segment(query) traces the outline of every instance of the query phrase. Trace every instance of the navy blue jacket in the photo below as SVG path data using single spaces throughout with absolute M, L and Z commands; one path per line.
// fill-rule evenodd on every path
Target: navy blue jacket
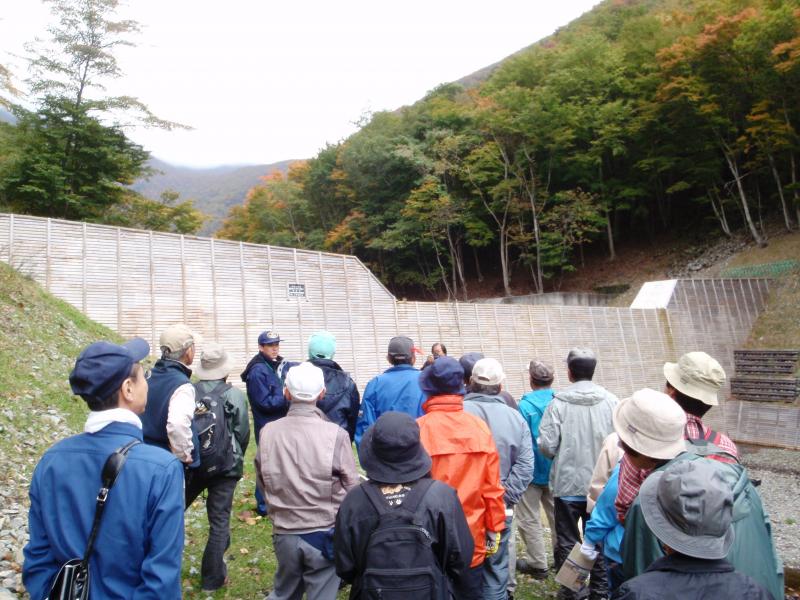
M 772 595 L 750 577 L 738 571 L 726 560 L 708 560 L 692 558 L 677 554 L 659 558 L 642 574 L 626 582 L 616 591 L 612 597 L 619 600 L 702 600 L 706 599 L 745 600 L 772 600 Z
M 145 443 L 158 446 L 169 451 L 170 447 L 167 431 L 167 423 L 170 399 L 177 388 L 184 384 L 189 383 L 192 371 L 181 362 L 167 359 L 160 359 L 154 365 L 148 384 L 148 397 L 145 411 L 140 417 L 143 426 L 142 430 Z M 192 423 L 193 446 L 191 467 L 199 467 L 199 441 Z
M 348 432 L 351 442 L 354 438 L 360 402 L 360 394 L 354 381 L 335 361 L 328 359 L 316 358 L 308 361 L 323 370 L 326 392 L 324 398 L 316 404 L 324 412 L 330 421 L 337 424 Z
M 183 509 L 184 503 L 182 464 L 172 454 L 154 446 L 139 444 L 130 449 L 126 462 L 110 492 L 90 562 L 91 580 L 90 597 L 111 599 L 136 598 L 156 599 L 181 597 L 181 561 L 184 539 Z M 134 425 L 114 421 L 96 433 L 83 433 L 60 441 L 46 452 L 35 469 L 30 488 L 29 541 L 24 550 L 23 581 L 32 598 L 45 598 L 60 566 L 69 559 L 83 556 L 93 521 L 103 464 L 112 452 L 135 438 L 142 441 L 142 432 Z
M 269 361 L 259 352 L 250 361 L 241 375 L 242 381 L 246 383 L 246 387 L 248 398 L 254 418 L 255 432 L 255 438 L 258 443 L 261 428 L 266 424 L 286 416 L 289 406 L 283 395 L 284 380 L 289 368 L 297 363 L 287 362 L 280 356 L 274 361 Z

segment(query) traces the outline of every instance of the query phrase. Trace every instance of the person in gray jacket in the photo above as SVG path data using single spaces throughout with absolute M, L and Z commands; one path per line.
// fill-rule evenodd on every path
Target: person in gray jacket
M 573 348 L 567 356 L 568 378 L 572 385 L 557 393 L 543 415 L 539 430 L 539 449 L 544 455 L 553 459 L 550 477 L 550 485 L 554 499 L 555 534 L 556 538 L 554 558 L 555 568 L 559 569 L 575 544 L 580 542 L 581 533 L 578 527 L 579 520 L 585 525 L 589 518 L 587 511 L 587 495 L 592 475 L 604 438 L 613 431 L 612 411 L 618 402 L 617 397 L 592 381 L 597 361 L 593 352 L 586 348 Z M 599 557 L 592 570 L 590 581 L 590 599 L 605 598 L 608 592 L 603 560 Z M 570 599 L 578 596 L 562 585 L 559 591 L 559 598 Z
M 323 371 L 311 363 L 305 362 L 289 368 L 285 382 L 284 394 L 290 405 L 287 416 L 265 425 L 261 432 L 255 461 L 258 486 L 264 492 L 273 526 L 273 545 L 278 564 L 269 600 L 295 600 L 307 593 L 308 600 L 335 600 L 340 581 L 335 572 L 333 548 L 333 534 L 336 514 L 347 492 L 359 483 L 349 436 L 344 429 L 329 421 L 316 404 L 325 394 Z
M 507 405 L 501 394 L 505 374 L 501 364 L 493 358 L 484 358 L 477 361 L 472 370 L 469 393 L 464 397 L 464 411 L 474 415 L 485 421 L 489 427 L 499 454 L 501 483 L 505 489 L 506 518 L 505 529 L 501 532 L 497 552 L 487 556 L 483 565 L 483 597 L 487 600 L 505 600 L 513 595 L 513 579 L 510 575 L 510 565 L 515 565 L 516 555 L 508 540 L 512 538 L 513 509 L 525 491 L 532 478 L 534 457 L 530 430 L 521 414 Z

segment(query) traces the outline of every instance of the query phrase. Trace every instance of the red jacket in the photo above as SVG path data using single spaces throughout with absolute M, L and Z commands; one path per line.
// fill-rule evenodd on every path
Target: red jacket
M 432 458 L 432 476 L 456 489 L 475 543 L 471 567 L 479 566 L 485 559 L 486 531 L 498 532 L 504 530 L 505 518 L 504 489 L 500 483 L 499 458 L 490 430 L 484 421 L 463 411 L 463 395 L 444 395 L 430 397 L 422 406 L 426 414 L 418 418 L 420 428 L 421 442 Z

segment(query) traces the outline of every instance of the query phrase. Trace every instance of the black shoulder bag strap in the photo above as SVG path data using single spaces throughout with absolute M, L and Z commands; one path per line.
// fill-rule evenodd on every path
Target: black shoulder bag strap
M 119 473 L 122 469 L 127 459 L 127 454 L 130 449 L 141 442 L 136 438 L 116 450 L 109 456 L 104 465 L 102 472 L 102 486 L 98 493 L 94 519 L 86 550 L 81 564 L 87 569 L 89 560 L 98 531 L 109 491 L 113 486 Z

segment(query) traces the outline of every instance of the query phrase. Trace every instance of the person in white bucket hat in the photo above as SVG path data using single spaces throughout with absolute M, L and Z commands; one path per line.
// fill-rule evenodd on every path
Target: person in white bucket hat
M 724 462 L 737 462 L 738 450 L 732 440 L 726 435 L 705 426 L 701 419 L 711 408 L 719 403 L 718 394 L 726 379 L 725 371 L 717 361 L 705 352 L 691 352 L 682 355 L 676 363 L 665 363 L 663 369 L 666 380 L 665 391 L 684 411 L 687 417 L 684 437 L 688 440 L 706 440 L 721 449 L 723 453 L 711 457 Z
M 200 365 L 193 372 L 200 379 L 195 385 L 197 399 L 204 403 L 223 402 L 226 426 L 232 440 L 233 463 L 230 469 L 210 477 L 202 476 L 192 473 L 185 482 L 186 508 L 203 492 L 207 490 L 206 509 L 209 525 L 209 534 L 201 565 L 201 583 L 203 591 L 213 591 L 228 583 L 227 570 L 223 556 L 230 543 L 230 516 L 235 489 L 243 474 L 243 460 L 250 438 L 250 429 L 247 400 L 243 392 L 227 383 L 227 379 L 234 366 L 232 358 L 221 344 L 209 341 L 204 346 L 200 359 Z
M 654 473 L 646 480 L 640 491 L 642 513 L 648 526 L 662 544 L 665 554 L 648 567 L 647 571 L 623 584 L 614 597 L 623 600 L 655 600 L 693 598 L 724 598 L 728 600 L 769 600 L 772 596 L 751 577 L 736 570 L 726 558 L 736 537 L 732 526 L 734 498 L 730 486 L 710 461 L 675 461 L 662 471 Z
M 701 462 L 726 484 L 733 494 L 736 518 L 733 523 L 735 538 L 725 558 L 739 571 L 753 578 L 777 599 L 783 598 L 783 568 L 775 550 L 769 520 L 764 511 L 760 496 L 750 480 L 745 468 L 738 464 L 725 463 L 707 458 L 715 450 L 703 444 L 698 445 L 683 438 L 686 417 L 681 408 L 665 394 L 648 389 L 640 390 L 621 402 L 614 412 L 614 426 L 627 457 L 636 468 L 648 470 L 647 477 L 641 487 L 635 490 L 634 499 L 625 517 L 625 531 L 620 551 L 622 562 L 621 579 L 627 580 L 641 574 L 664 553 L 656 534 L 659 528 L 651 529 L 651 521 L 643 516 L 645 500 L 643 491 L 648 484 L 649 479 L 681 462 Z M 688 597 L 667 595 L 668 599 Z

